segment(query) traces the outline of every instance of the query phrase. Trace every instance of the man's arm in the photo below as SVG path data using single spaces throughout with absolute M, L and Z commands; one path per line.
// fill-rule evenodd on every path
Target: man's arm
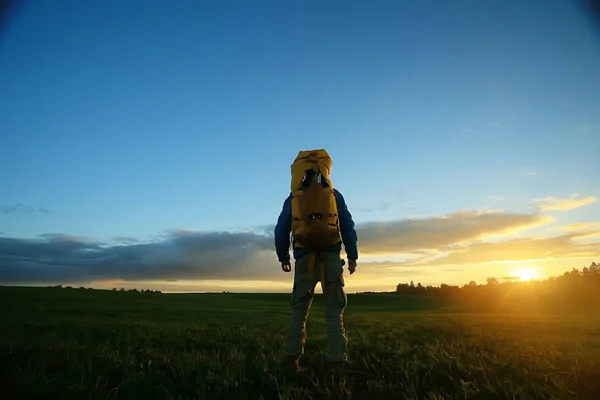
M 340 192 L 336 189 L 335 192 L 337 202 L 340 225 L 340 231 L 347 256 L 349 260 L 356 261 L 358 258 L 357 242 L 358 240 L 354 222 L 351 214 L 349 211 L 344 198 Z
M 274 230 L 274 238 L 277 257 L 281 263 L 290 262 L 290 256 L 289 252 L 290 244 L 290 235 L 292 223 L 291 208 L 291 194 L 284 202 L 283 206 Z

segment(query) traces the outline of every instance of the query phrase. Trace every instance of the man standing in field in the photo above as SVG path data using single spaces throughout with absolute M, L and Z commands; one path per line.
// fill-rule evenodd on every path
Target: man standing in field
M 312 303 L 316 284 L 320 281 L 324 295 L 325 311 L 327 326 L 327 360 L 336 372 L 341 373 L 343 365 L 347 358 L 346 352 L 347 340 L 343 320 L 343 313 L 347 303 L 347 297 L 344 290 L 343 261 L 340 256 L 342 241 L 348 258 L 348 267 L 350 274 L 354 273 L 358 257 L 357 236 L 354 226 L 354 222 L 341 193 L 334 188 L 329 176 L 332 165 L 331 157 L 324 149 L 308 151 L 300 151 L 291 167 L 291 193 L 285 201 L 274 231 L 276 252 L 284 272 L 291 272 L 290 249 L 290 231 L 293 239 L 293 253 L 295 261 L 294 281 L 291 297 L 291 320 L 285 340 L 284 350 L 286 366 L 294 373 L 306 373 L 306 369 L 300 366 L 299 361 L 304 352 L 306 337 L 306 322 Z

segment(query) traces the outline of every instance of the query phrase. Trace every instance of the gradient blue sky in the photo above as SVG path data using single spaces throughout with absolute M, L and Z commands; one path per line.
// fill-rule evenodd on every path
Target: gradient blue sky
M 290 165 L 298 150 L 324 147 L 333 155 L 333 181 L 342 192 L 357 222 L 382 221 L 490 208 L 520 213 L 530 212 L 532 198 L 600 195 L 600 40 L 599 32 L 572 2 L 558 0 L 486 2 L 460 1 L 336 2 L 228 2 L 168 1 L 132 2 L 30 1 L 18 8 L 0 36 L 0 208 L 0 230 L 4 237 L 29 238 L 48 233 L 65 233 L 105 241 L 117 236 L 152 238 L 170 229 L 228 230 L 257 228 L 274 224 L 288 191 Z M 598 202 L 561 214 L 561 224 L 590 221 L 599 214 Z M 19 203 L 25 210 L 43 209 L 49 212 L 12 212 Z

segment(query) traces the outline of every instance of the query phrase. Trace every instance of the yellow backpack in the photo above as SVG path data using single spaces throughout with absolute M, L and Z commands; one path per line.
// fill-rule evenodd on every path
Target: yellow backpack
M 337 204 L 334 194 L 334 188 L 330 178 L 332 163 L 331 157 L 325 149 L 300 151 L 291 166 L 291 182 L 292 234 L 296 247 L 305 249 L 309 251 L 322 251 L 340 241 L 340 237 Z

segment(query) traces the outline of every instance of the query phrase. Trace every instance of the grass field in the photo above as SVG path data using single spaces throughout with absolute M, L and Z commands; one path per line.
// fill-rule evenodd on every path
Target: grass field
M 42 288 L 5 288 L 0 288 L 0 299 L 3 309 L 0 344 L 0 374 L 4 398 L 118 399 L 245 399 L 296 399 L 329 398 L 333 387 L 322 360 L 326 342 L 322 300 L 317 295 L 308 323 L 308 340 L 304 362 L 312 371 L 311 379 L 303 383 L 287 381 L 280 369 L 282 343 L 288 319 L 289 294 L 165 294 Z M 349 339 L 350 370 L 347 385 L 352 399 L 600 399 L 600 315 L 461 314 L 442 304 L 438 299 L 381 294 L 349 295 L 346 323 Z

